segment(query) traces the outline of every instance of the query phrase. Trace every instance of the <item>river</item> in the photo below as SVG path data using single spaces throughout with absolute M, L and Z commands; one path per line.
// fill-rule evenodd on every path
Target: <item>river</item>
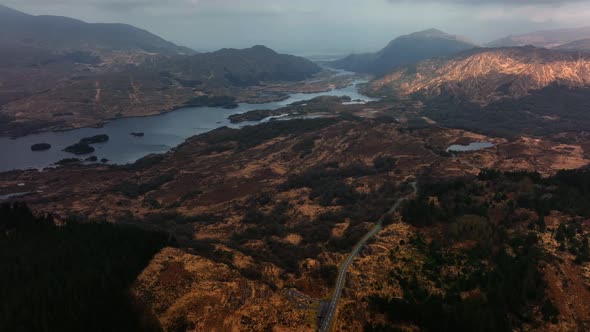
M 237 128 L 247 125 L 252 125 L 260 122 L 247 122 L 234 125 L 227 118 L 231 115 L 256 110 L 281 108 L 295 102 L 307 100 L 320 96 L 328 95 L 335 96 L 348 96 L 353 100 L 371 101 L 372 99 L 361 94 L 358 89 L 358 85 L 366 81 L 355 81 L 353 85 L 343 88 L 321 93 L 293 93 L 286 100 L 261 104 L 240 104 L 238 108 L 229 110 L 219 107 L 189 107 L 176 110 L 165 114 L 143 117 L 117 119 L 108 123 L 101 128 L 83 128 L 58 132 L 47 132 L 25 136 L 14 139 L 0 136 L 0 172 L 27 169 L 44 169 L 65 158 L 76 158 L 84 159 L 94 155 L 99 159 L 108 159 L 110 164 L 126 164 L 131 163 L 149 154 L 158 153 L 164 153 L 184 142 L 189 137 L 207 132 L 223 126 Z M 78 156 L 62 151 L 65 147 L 77 143 L 81 138 L 104 134 L 110 137 L 109 142 L 92 145 L 96 149 L 94 153 L 82 156 Z M 32 152 L 30 146 L 37 143 L 51 143 L 51 150 Z M 144 137 L 135 137 L 130 134 L 134 132 L 144 133 Z

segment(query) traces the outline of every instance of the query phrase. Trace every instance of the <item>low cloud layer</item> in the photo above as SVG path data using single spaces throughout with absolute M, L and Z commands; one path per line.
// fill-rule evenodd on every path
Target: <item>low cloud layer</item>
M 590 25 L 590 2 L 586 0 L 362 0 L 0 0 L 3 4 L 29 13 L 68 16 L 91 22 L 117 22 L 128 23 L 146 29 L 172 41 L 204 51 L 225 47 L 245 47 L 256 44 L 264 44 L 284 52 L 303 53 L 337 53 L 373 51 L 383 46 L 390 40 L 399 35 L 430 28 L 437 28 L 453 34 L 463 35 L 478 42 L 482 43 L 511 34 L 519 34 L 537 30 Z
M 578 3 L 587 2 L 587 0 L 411 0 L 413 1 L 405 0 L 389 0 L 387 1 L 394 4 L 403 2 L 408 3 L 432 3 L 474 5 L 499 5 L 518 6 L 541 5 L 564 5 L 572 3 Z

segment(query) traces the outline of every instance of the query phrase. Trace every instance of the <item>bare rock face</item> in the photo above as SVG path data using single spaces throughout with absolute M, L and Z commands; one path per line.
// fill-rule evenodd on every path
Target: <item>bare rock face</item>
M 401 96 L 415 94 L 425 97 L 434 97 L 445 93 L 465 100 L 486 104 L 504 98 L 516 98 L 525 96 L 532 91 L 541 89 L 554 85 L 569 87 L 586 87 L 590 82 L 590 57 L 586 56 L 537 48 L 530 46 L 500 49 L 480 49 L 469 51 L 449 59 L 437 59 L 429 60 L 397 70 L 371 83 L 368 90 L 377 94 L 395 94 Z

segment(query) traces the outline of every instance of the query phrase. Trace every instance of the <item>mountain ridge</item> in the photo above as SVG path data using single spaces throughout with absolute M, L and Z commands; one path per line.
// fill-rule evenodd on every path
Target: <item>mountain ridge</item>
M 89 23 L 73 18 L 62 16 L 41 15 L 37 16 L 28 14 L 2 5 L 0 9 L 0 29 L 12 33 L 0 35 L 0 46 L 7 47 L 29 47 L 47 49 L 56 52 L 62 52 L 75 50 L 80 51 L 89 51 L 97 53 L 117 51 L 141 51 L 151 53 L 174 54 L 184 53 L 191 54 L 196 52 L 186 47 L 179 46 L 145 30 L 127 24 L 115 23 Z

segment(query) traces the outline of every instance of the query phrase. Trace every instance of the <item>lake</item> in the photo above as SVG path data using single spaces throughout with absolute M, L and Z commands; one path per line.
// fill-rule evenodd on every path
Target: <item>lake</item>
M 286 100 L 261 104 L 240 104 L 238 108 L 229 110 L 219 107 L 189 107 L 180 109 L 160 115 L 134 118 L 124 118 L 111 121 L 101 128 L 83 128 L 59 132 L 47 132 L 25 136 L 15 139 L 0 137 L 0 172 L 21 169 L 43 169 L 65 158 L 77 158 L 84 159 L 95 155 L 99 160 L 103 158 L 108 159 L 110 164 L 126 164 L 131 163 L 149 154 L 158 153 L 165 153 L 185 141 L 189 137 L 207 132 L 223 126 L 238 128 L 243 126 L 256 124 L 261 122 L 248 122 L 237 124 L 231 124 L 227 117 L 233 114 L 243 113 L 254 110 L 270 110 L 284 107 L 292 103 L 312 99 L 319 96 L 347 96 L 354 100 L 370 101 L 375 100 L 361 94 L 358 89 L 358 85 L 367 82 L 359 80 L 350 86 L 321 93 L 298 93 L 292 94 Z M 104 134 L 109 136 L 109 142 L 92 145 L 96 150 L 93 154 L 78 156 L 62 151 L 65 147 L 77 143 L 81 138 Z M 29 148 L 35 143 L 51 143 L 51 150 L 34 152 Z M 134 132 L 145 133 L 144 137 L 135 137 L 130 134 Z
M 447 152 L 465 152 L 476 151 L 488 148 L 494 147 L 494 144 L 487 142 L 473 142 L 467 145 L 454 145 L 450 146 L 447 150 Z

